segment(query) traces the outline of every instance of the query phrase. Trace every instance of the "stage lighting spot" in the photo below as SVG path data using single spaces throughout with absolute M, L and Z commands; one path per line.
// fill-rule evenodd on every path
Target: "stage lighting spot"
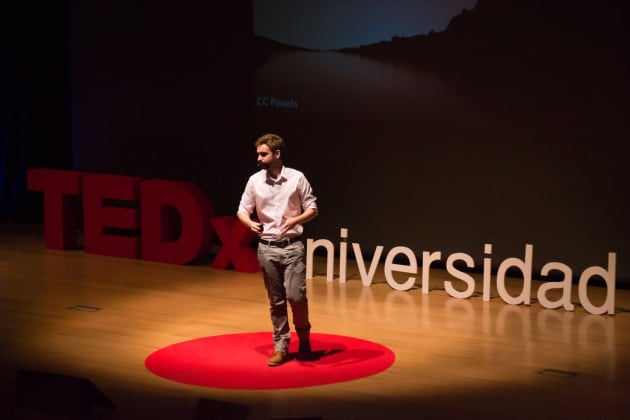
M 309 360 L 297 360 L 298 338 L 293 334 L 289 351 L 289 360 L 281 366 L 271 367 L 266 365 L 273 352 L 272 336 L 270 332 L 254 332 L 206 337 L 174 344 L 158 350 L 147 357 L 145 364 L 148 370 L 157 375 L 170 380 L 191 385 L 215 388 L 234 389 L 282 389 L 315 386 L 354 380 L 376 374 L 389 368 L 395 362 L 395 355 L 390 349 L 378 343 L 351 337 L 327 334 L 311 333 L 311 343 L 313 352 Z

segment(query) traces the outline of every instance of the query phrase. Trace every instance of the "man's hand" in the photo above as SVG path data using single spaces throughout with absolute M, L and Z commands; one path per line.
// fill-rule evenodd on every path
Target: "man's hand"
M 258 235 L 262 234 L 263 230 L 263 228 L 262 223 L 252 221 L 250 227 L 251 231 L 252 231 Z
M 283 223 L 280 230 L 280 234 L 283 235 L 297 224 L 299 220 L 296 216 L 292 218 L 283 218 Z
M 295 217 L 283 218 L 283 223 L 281 227 L 281 234 L 283 235 L 289 230 L 295 226 L 299 224 L 303 224 L 315 218 L 318 214 L 317 209 L 309 208 L 304 211 L 301 215 Z
M 251 219 L 250 215 L 247 214 L 242 212 L 237 213 L 238 218 L 244 225 L 248 226 L 251 231 L 258 235 L 262 234 L 263 230 L 263 226 L 260 222 Z

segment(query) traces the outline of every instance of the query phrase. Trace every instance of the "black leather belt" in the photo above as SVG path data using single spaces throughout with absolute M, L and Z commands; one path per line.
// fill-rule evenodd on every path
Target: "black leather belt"
M 297 236 L 299 237 L 289 238 L 277 241 L 268 241 L 263 239 L 259 239 L 259 243 L 262 244 L 269 246 L 283 248 L 301 240 L 301 237 Z

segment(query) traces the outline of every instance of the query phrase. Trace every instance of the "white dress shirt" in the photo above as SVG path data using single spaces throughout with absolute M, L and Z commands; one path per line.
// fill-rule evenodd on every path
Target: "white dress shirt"
M 317 209 L 316 198 L 308 181 L 304 174 L 297 170 L 283 166 L 278 179 L 273 179 L 265 169 L 258 171 L 249 178 L 239 204 L 238 213 L 245 213 L 251 216 L 255 209 L 257 218 L 263 224 L 263 231 L 260 237 L 266 240 L 273 241 L 300 236 L 303 231 L 303 226 L 298 224 L 294 226 L 282 236 L 280 232 L 284 219 L 299 216 L 307 208 Z

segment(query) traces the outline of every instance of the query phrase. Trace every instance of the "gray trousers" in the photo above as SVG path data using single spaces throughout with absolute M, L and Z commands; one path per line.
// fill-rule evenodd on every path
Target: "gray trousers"
M 274 350 L 288 352 L 290 340 L 290 329 L 287 310 L 287 302 L 291 307 L 295 329 L 300 340 L 308 340 L 311 326 L 309 322 L 305 275 L 306 271 L 305 262 L 305 248 L 303 242 L 297 241 L 283 248 L 261 244 L 259 244 L 257 254 L 270 304 L 270 312 L 273 331 Z

